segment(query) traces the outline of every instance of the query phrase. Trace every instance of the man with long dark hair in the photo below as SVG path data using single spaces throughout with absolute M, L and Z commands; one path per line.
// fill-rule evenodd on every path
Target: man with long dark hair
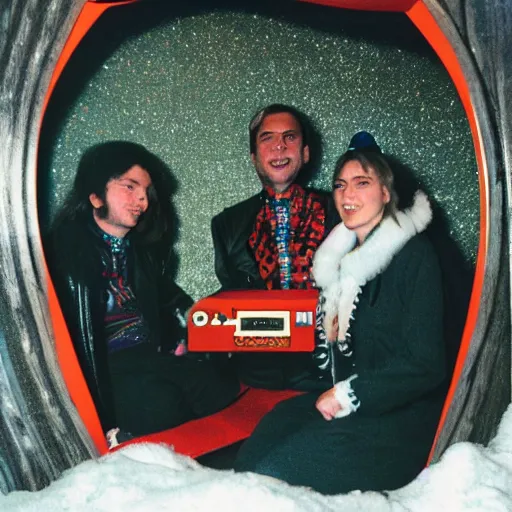
M 239 391 L 236 379 L 220 375 L 210 361 L 189 358 L 185 353 L 186 311 L 192 304 L 192 300 L 172 279 L 170 265 L 172 237 L 170 176 L 162 162 L 140 145 L 121 141 L 112 141 L 91 147 L 82 156 L 71 192 L 54 221 L 46 246 L 49 266 L 63 312 L 78 358 L 105 432 L 115 428 L 133 435 L 141 435 L 173 427 L 188 420 L 215 412 L 230 403 Z

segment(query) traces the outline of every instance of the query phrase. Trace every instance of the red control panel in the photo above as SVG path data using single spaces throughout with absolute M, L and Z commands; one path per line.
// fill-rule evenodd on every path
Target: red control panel
M 223 292 L 201 299 L 191 309 L 188 316 L 188 351 L 221 352 L 252 351 L 312 351 L 314 347 L 314 338 L 318 290 L 239 290 Z

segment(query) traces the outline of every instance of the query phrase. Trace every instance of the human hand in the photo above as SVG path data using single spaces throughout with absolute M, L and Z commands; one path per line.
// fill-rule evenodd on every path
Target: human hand
M 326 332 L 327 340 L 331 342 L 335 342 L 338 338 L 338 332 L 339 328 L 338 319 L 338 315 L 336 315 L 333 320 L 331 325 L 327 328 Z
M 315 405 L 318 411 L 321 413 L 325 420 L 329 421 L 336 417 L 336 414 L 343 408 L 340 404 L 335 395 L 335 389 L 334 387 L 329 390 L 323 393 L 317 400 Z

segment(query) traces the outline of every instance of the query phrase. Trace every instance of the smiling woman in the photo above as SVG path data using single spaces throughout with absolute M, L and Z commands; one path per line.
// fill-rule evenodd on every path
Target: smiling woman
M 376 171 L 375 166 L 364 168 L 360 161 L 355 158 L 344 161 L 337 165 L 338 175 L 334 180 L 333 188 L 335 205 L 345 226 L 356 233 L 359 244 L 362 244 L 374 227 L 380 222 L 391 199 L 390 188 L 385 186 L 381 177 Z M 387 170 L 387 166 L 383 166 L 383 171 Z
M 3 145 L 0 155 L 0 265 L 2 269 L 0 289 L 0 385 L 2 389 L 0 473 L 0 488 L 4 493 L 14 489 L 36 489 L 48 484 L 66 468 L 96 454 L 105 442 L 96 437 L 93 443 L 86 428 L 95 424 L 94 410 L 83 382 L 73 376 L 78 372 L 72 357 L 67 358 L 66 332 L 51 286 L 47 287 L 47 278 L 38 230 L 35 198 L 36 156 L 41 118 L 52 74 L 56 77 L 76 43 L 106 8 L 115 4 L 75 1 L 54 0 L 49 10 L 46 1 L 9 0 L 2 7 L 0 21 L 6 35 L 0 43 L 0 60 L 3 70 L 0 86 L 0 135 Z M 390 2 L 389 9 L 405 10 L 441 57 L 457 86 L 472 131 L 478 165 L 480 194 L 480 238 L 472 300 L 443 429 L 439 433 L 436 456 L 449 444 L 460 439 L 486 443 L 493 433 L 510 396 L 510 256 L 507 244 L 507 213 L 510 209 L 511 115 L 506 85 L 511 83 L 510 40 L 507 36 L 511 29 L 506 2 L 491 6 L 484 0 L 461 6 L 459 2 L 444 2 L 442 9 L 437 2 Z M 333 1 L 331 5 L 353 7 L 353 2 Z M 198 134 L 202 119 L 194 119 L 194 128 Z M 59 368 L 55 346 L 64 364 Z M 450 189 L 457 207 L 458 192 Z M 62 379 L 62 373 L 66 378 L 72 401 Z M 374 2 L 368 1 L 363 5 L 371 11 Z M 60 54 L 64 56 L 56 68 L 55 64 Z M 63 49 L 70 32 L 70 45 Z M 320 46 L 318 58 L 326 49 Z

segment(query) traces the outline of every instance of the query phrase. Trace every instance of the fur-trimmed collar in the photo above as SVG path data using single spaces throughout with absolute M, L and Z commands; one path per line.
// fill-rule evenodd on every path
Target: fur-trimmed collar
M 325 300 L 323 307 L 325 312 L 324 323 L 325 332 L 330 341 L 343 341 L 346 337 L 353 311 L 356 307 L 357 297 L 363 286 L 387 268 L 393 258 L 414 235 L 424 230 L 431 220 L 432 212 L 427 196 L 422 191 L 416 191 L 412 207 L 397 213 L 398 224 L 390 217 L 385 218 L 367 240 L 360 246 L 355 249 L 356 241 L 356 234 L 341 223 L 337 225 L 315 253 L 312 270 L 314 278 Z M 338 318 L 338 334 L 332 332 L 336 314 Z

